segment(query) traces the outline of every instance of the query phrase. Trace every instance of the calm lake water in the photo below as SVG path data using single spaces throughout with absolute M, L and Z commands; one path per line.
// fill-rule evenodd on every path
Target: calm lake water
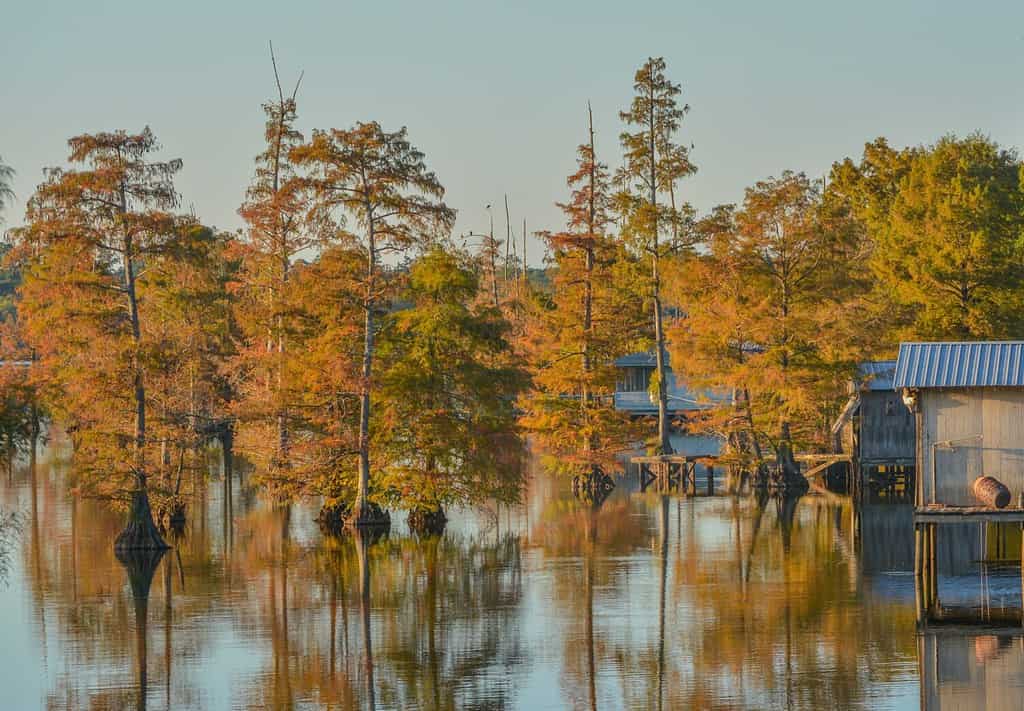
M 575 502 L 567 484 L 536 471 L 522 506 L 454 512 L 443 537 L 412 537 L 399 516 L 389 535 L 376 541 L 323 538 L 314 522 L 315 506 L 273 508 L 249 490 L 244 472 L 229 483 L 217 476 L 195 495 L 186 534 L 156 565 L 147 596 L 145 570 L 126 571 L 111 549 L 122 520 L 95 502 L 75 501 L 66 490 L 67 465 L 47 450 L 33 475 L 24 464 L 0 485 L 0 507 L 23 514 L 21 535 L 10 545 L 8 578 L 0 587 L 0 707 L 7 709 L 527 709 L 1024 709 L 1024 637 L 1004 629 L 952 629 L 918 635 L 915 622 L 911 521 L 908 507 L 875 505 L 864 510 L 858 538 L 848 501 L 811 495 L 788 507 L 727 496 L 684 498 L 642 494 L 628 477 L 597 511 Z M 969 529 L 939 540 L 950 575 L 940 580 L 940 595 L 972 606 L 983 596 L 989 608 L 1020 606 L 1020 567 L 978 569 L 980 533 Z

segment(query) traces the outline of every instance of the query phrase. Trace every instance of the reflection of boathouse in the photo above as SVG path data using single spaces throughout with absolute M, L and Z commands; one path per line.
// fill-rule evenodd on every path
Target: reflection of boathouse
M 913 489 L 913 477 L 915 461 L 915 424 L 913 415 L 902 402 L 900 394 L 892 385 L 897 361 L 874 361 L 860 364 L 856 379 L 850 383 L 850 398 L 832 429 L 837 451 L 851 455 L 851 464 L 858 493 L 882 494 L 888 496 L 908 496 Z
M 1021 689 L 1024 685 L 1024 643 L 1019 628 L 999 628 L 945 627 L 929 629 L 918 636 L 918 656 L 921 685 L 921 708 L 928 711 L 937 711 L 959 709 L 984 709 L 988 711 L 1015 711 L 1022 708 Z

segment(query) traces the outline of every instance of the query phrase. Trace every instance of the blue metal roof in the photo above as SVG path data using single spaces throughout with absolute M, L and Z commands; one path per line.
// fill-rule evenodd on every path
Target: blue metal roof
M 987 342 L 953 342 L 901 343 L 893 386 L 899 388 L 1024 387 L 1024 341 L 991 341 Z
M 617 367 L 656 367 L 656 361 L 655 353 L 652 350 L 648 352 L 641 352 L 629 354 L 616 359 L 613 364 Z
M 884 391 L 893 390 L 893 380 L 897 365 L 897 360 L 884 360 L 880 361 L 868 361 L 860 363 L 858 367 L 858 379 L 861 389 L 873 391 Z

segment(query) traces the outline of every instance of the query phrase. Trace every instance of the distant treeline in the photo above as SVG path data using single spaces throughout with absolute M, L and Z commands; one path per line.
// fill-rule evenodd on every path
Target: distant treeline
M 668 366 L 695 391 L 718 390 L 729 403 L 684 426 L 721 435 L 733 464 L 750 470 L 765 486 L 800 487 L 793 450 L 828 447 L 828 429 L 859 360 L 891 355 L 900 338 L 999 338 L 1023 335 L 1024 175 L 1018 155 L 977 134 L 899 150 L 878 139 L 866 145 L 862 158 L 838 161 L 822 181 L 787 170 L 747 188 L 742 204 L 720 206 L 701 216 L 686 200 L 685 179 L 696 171 L 681 126 L 688 109 L 660 57 L 646 61 L 635 75 L 633 98 L 621 113 L 620 151 L 613 167 L 595 152 L 595 121 L 587 115 L 567 196 L 552 196 L 566 215 L 563 229 L 535 233 L 548 245 L 545 269 L 526 268 L 507 214 L 503 230 L 452 237 L 455 211 L 444 202 L 444 187 L 406 133 L 369 121 L 344 129 L 298 130 L 297 91 L 279 90 L 265 105 L 265 144 L 238 212 L 247 227 L 237 234 L 220 232 L 181 210 L 175 183 L 182 162 L 162 158 L 154 133 L 119 130 L 70 138 L 68 165 L 50 169 L 28 204 L 23 228 L 11 229 L 1 296 L 14 295 L 0 341 L 5 361 L 32 360 L 32 367 L 4 370 L 6 440 L 11 453 L 35 437 L 41 412 L 71 434 L 76 492 L 132 504 L 123 546 L 159 544 L 160 536 L 148 520 L 151 498 L 160 520 L 182 507 L 183 487 L 202 474 L 197 450 L 211 438 L 240 451 L 255 467 L 255 481 L 273 498 L 323 497 L 325 525 L 384 523 L 388 507 L 408 507 L 416 520 L 437 520 L 449 505 L 516 499 L 524 481 L 521 435 L 530 434 L 549 465 L 586 480 L 603 474 L 620 451 L 646 439 L 651 450 L 669 453 Z M 650 392 L 658 407 L 657 424 L 631 421 L 613 408 L 616 357 L 639 350 L 653 351 L 657 365 Z M 10 169 L 0 169 L 0 209 L 9 198 Z

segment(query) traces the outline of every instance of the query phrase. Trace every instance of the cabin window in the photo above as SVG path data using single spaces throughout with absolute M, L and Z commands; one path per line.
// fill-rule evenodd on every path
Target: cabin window
M 632 367 L 624 368 L 619 385 L 619 392 L 646 392 L 650 384 L 653 368 L 645 368 Z

